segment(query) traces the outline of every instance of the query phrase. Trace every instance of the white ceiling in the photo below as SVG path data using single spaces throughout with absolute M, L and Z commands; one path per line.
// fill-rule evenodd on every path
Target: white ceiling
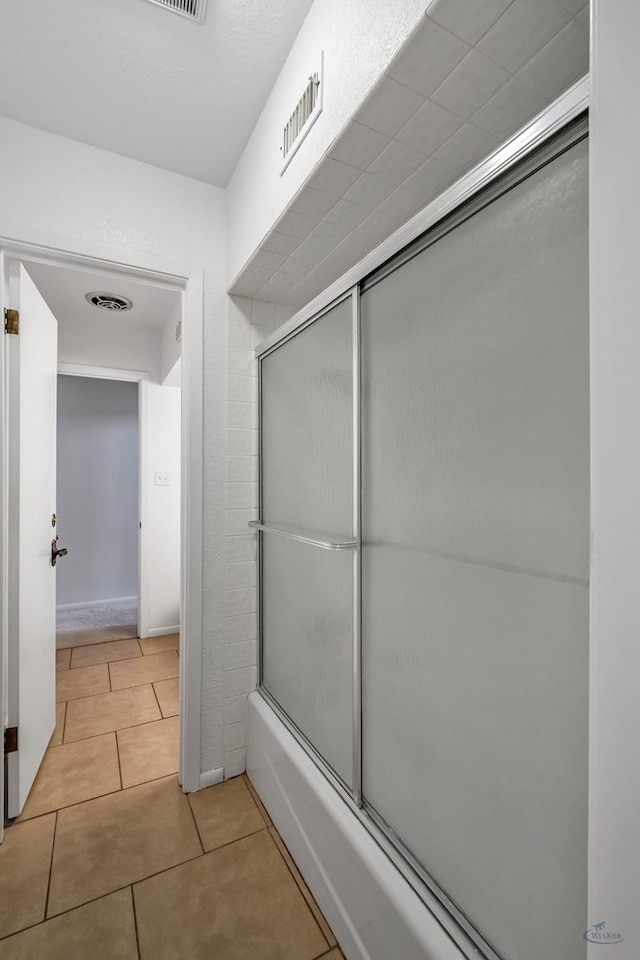
M 219 186 L 225 186 L 313 0 L 210 0 L 206 22 L 202 26 L 145 0 L 20 0 L 2 3 L 0 15 L 0 113 L 11 119 Z
M 115 330 L 134 326 L 144 329 L 161 331 L 168 321 L 176 322 L 180 315 L 181 300 L 179 291 L 169 289 L 117 275 L 72 267 L 30 262 L 25 265 L 30 275 L 61 326 L 80 323 L 86 327 L 100 327 Z M 133 300 L 133 308 L 125 312 L 117 312 L 100 309 L 88 303 L 85 298 L 86 293 L 96 291 L 112 293 Z

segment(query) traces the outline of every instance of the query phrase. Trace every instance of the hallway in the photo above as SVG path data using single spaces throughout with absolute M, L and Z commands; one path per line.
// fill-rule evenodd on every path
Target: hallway
M 0 960 L 83 960 L 90 955 L 94 960 L 198 960 L 214 956 L 220 960 L 339 960 L 336 942 L 246 777 L 242 776 L 187 796 L 177 786 L 178 748 L 178 634 L 146 640 L 123 640 L 58 651 L 58 698 L 56 730 L 21 818 L 7 830 L 0 852 Z

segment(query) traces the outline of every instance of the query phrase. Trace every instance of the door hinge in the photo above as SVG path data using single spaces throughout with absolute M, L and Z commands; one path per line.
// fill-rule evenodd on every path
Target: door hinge
M 15 727 L 10 727 L 5 729 L 4 740 L 4 751 L 5 755 L 18 751 L 18 726 Z
M 4 313 L 5 323 L 4 328 L 6 334 L 19 335 L 19 311 L 5 308 Z

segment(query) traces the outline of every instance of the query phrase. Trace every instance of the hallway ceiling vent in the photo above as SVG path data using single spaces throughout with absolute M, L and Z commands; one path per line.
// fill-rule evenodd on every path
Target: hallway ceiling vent
M 205 18 L 207 0 L 149 0 L 147 1 L 168 9 L 175 13 L 195 21 L 199 23 L 203 23 Z
M 107 292 L 91 292 L 86 294 L 85 299 L 93 305 L 101 309 L 112 311 L 126 311 L 131 309 L 133 305 L 132 301 L 126 298 Z

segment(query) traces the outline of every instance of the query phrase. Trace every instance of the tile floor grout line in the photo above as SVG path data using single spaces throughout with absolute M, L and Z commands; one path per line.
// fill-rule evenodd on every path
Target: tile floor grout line
M 159 682 L 163 682 L 163 680 L 157 680 L 153 681 L 147 681 L 141 684 L 137 684 L 131 687 L 126 687 L 115 690 L 104 691 L 100 693 L 89 694 L 82 697 L 70 698 L 75 701 L 82 700 L 88 700 L 95 697 L 104 696 L 110 693 L 118 693 L 123 691 L 121 690 L 136 689 L 141 686 L 147 686 Z M 177 679 L 172 677 L 171 677 L 163 679 Z M 68 701 L 56 701 L 59 702 L 70 702 Z
M 267 828 L 272 842 L 276 848 L 304 901 L 306 906 L 321 934 L 328 946 L 329 950 L 333 949 L 316 918 L 310 905 L 303 891 L 297 878 L 272 835 L 271 828 Z M 314 903 L 325 920 L 329 929 L 331 929 L 315 900 L 312 893 L 302 875 L 296 865 L 300 877 L 304 883 Z M 273 827 L 282 843 L 294 864 L 295 862 L 278 831 Z M 323 954 L 318 956 L 325 956 Z
M 111 690 L 106 690 L 101 693 L 95 694 L 89 694 L 88 696 L 76 697 L 70 697 L 65 700 L 57 700 L 55 704 L 63 703 L 61 702 L 68 703 L 74 701 L 88 699 L 93 696 L 100 696 L 112 692 Z
M 167 719 L 164 714 L 155 688 L 155 683 L 156 682 L 151 682 L 151 686 L 153 690 L 154 696 L 162 719 Z M 157 683 L 161 681 L 156 681 Z
M 262 826 L 258 829 L 242 835 L 206 850 L 192 803 L 190 794 L 185 794 L 201 851 L 196 855 L 164 867 L 158 871 L 128 882 L 114 890 L 110 890 L 81 903 L 68 907 L 49 917 L 53 862 L 56 845 L 59 815 L 62 810 L 81 806 L 92 801 L 114 796 L 117 793 L 135 789 L 156 782 L 175 780 L 175 774 L 172 773 L 124 786 L 119 737 L 120 732 L 147 726 L 170 718 L 164 716 L 156 687 L 159 683 L 167 683 L 175 679 L 170 677 L 122 688 L 114 691 L 112 685 L 111 663 L 134 661 L 131 666 L 135 668 L 135 662 L 140 657 L 128 657 L 118 661 L 106 661 L 110 687 L 109 695 L 150 685 L 160 714 L 157 719 L 134 723 L 127 726 L 92 734 L 91 736 L 68 741 L 69 744 L 100 738 L 110 734 L 114 735 L 120 783 L 120 787 L 103 794 L 61 807 L 53 811 L 44 812 L 29 819 L 34 820 L 55 813 L 47 889 L 43 919 L 35 924 L 29 925 L 4 937 L 0 937 L 0 941 L 20 934 L 27 930 L 76 911 L 90 904 L 98 902 L 126 889 L 130 891 L 136 939 L 137 959 L 141 960 L 141 946 L 139 934 L 134 887 L 150 879 L 186 866 L 207 855 L 215 853 L 240 842 L 255 837 L 266 829 L 287 869 L 287 875 L 291 876 L 309 911 L 326 945 L 321 952 L 315 955 L 315 960 L 321 960 L 335 954 L 336 958 L 342 956 L 337 941 L 332 944 L 317 918 L 314 906 L 319 917 L 323 916 L 312 895 L 308 890 L 301 874 L 296 875 L 297 868 L 294 861 L 289 861 L 287 857 L 288 851 L 286 845 L 279 834 L 246 774 L 241 775 L 244 786 L 259 813 Z M 62 741 L 58 746 L 65 745 L 65 737 L 67 733 L 67 724 L 68 706 L 71 701 L 65 700 L 62 727 Z M 108 696 L 106 692 L 102 694 L 91 694 L 87 697 L 71 698 L 75 700 L 88 700 Z M 146 655 L 142 652 L 142 656 L 153 656 L 158 654 Z M 331 930 L 327 923 L 326 930 Z
M 137 950 L 138 960 L 141 958 L 140 943 L 138 927 L 137 915 L 135 903 L 135 899 L 133 887 L 133 882 L 130 886 L 131 894 L 131 898 L 134 921 L 134 925 L 136 940 L 136 946 Z
M 112 659 L 104 661 L 97 661 L 96 663 L 84 664 L 78 667 L 74 667 L 70 665 L 70 670 L 77 670 L 89 666 L 97 666 L 102 664 L 119 663 L 131 660 L 136 661 L 141 660 L 143 655 L 138 656 L 128 657 L 115 657 Z M 78 647 L 77 649 L 85 649 L 82 647 Z M 66 672 L 68 671 L 62 670 L 61 672 Z
M 49 872 L 45 902 L 44 916 L 41 922 L 42 923 L 46 922 L 49 905 L 53 864 L 58 821 L 58 809 L 55 812 L 55 817 L 53 834 L 50 859 Z
M 268 827 L 273 826 L 273 823 L 267 810 L 250 780 L 245 770 L 245 772 L 241 775 L 246 785 L 248 790 L 262 817 Z
M 249 837 L 254 836 L 263 831 L 259 830 L 252 833 L 216 847 L 214 849 L 179 862 L 149 875 L 116 888 L 102 893 L 100 895 L 66 909 L 49 917 L 47 915 L 49 894 L 49 890 L 47 894 L 47 901 L 44 919 L 5 936 L 0 936 L 0 943 L 12 937 L 17 936 L 23 933 L 27 930 L 40 926 L 49 921 L 69 914 L 89 905 L 95 903 L 123 890 L 130 889 L 132 894 L 132 899 L 134 906 L 134 918 L 136 929 L 136 940 L 139 950 L 139 945 L 137 925 L 137 915 L 135 911 L 135 899 L 133 891 L 133 887 L 155 877 L 194 862 L 204 856 L 222 849 Z M 332 951 L 341 949 L 339 944 L 336 939 L 336 945 L 330 946 L 324 951 L 316 956 L 313 960 L 321 960 L 331 954 Z M 56 827 L 57 825 L 57 811 L 56 813 Z M 52 851 L 52 863 L 53 861 L 53 849 Z
M 92 801 L 115 795 L 117 793 L 169 778 L 177 775 L 177 770 L 175 773 L 165 774 L 124 786 L 121 773 L 120 776 L 121 786 L 103 793 L 99 793 L 94 796 L 81 800 L 77 800 L 52 810 L 47 810 L 30 817 L 28 816 L 18 821 L 20 823 L 32 822 L 42 817 L 88 803 Z M 118 756 L 118 762 L 120 768 L 120 761 Z
M 131 888 L 152 878 L 202 858 L 202 857 L 221 849 L 246 838 L 246 837 L 241 837 L 219 846 L 210 851 L 206 851 L 150 874 L 137 880 L 132 881 L 114 889 L 104 892 L 99 895 L 53 915 L 50 918 L 45 915 L 44 919 L 5 936 L 0 936 L 0 942 L 34 927 L 39 926 L 48 920 L 67 914 L 126 889 Z M 256 835 L 262 831 L 260 830 L 246 835 L 247 837 Z M 56 826 L 57 824 L 57 812 L 56 810 Z M 83 804 L 90 801 L 82 801 Z M 53 860 L 53 850 L 52 852 L 52 862 Z M 46 907 L 48 910 L 48 901 Z
M 139 639 L 134 635 L 132 636 L 111 638 L 102 640 L 85 643 L 75 643 L 68 646 L 58 646 L 56 642 L 56 651 L 66 650 L 70 650 L 72 651 L 79 648 L 88 647 L 96 647 L 108 643 L 116 643 L 125 640 Z
M 102 798 L 110 796 L 123 791 L 122 787 L 121 787 L 81 800 L 76 801 L 62 806 L 55 809 L 42 812 L 32 817 L 27 817 L 23 820 L 18 821 L 21 823 L 31 822 L 44 816 L 46 816 L 76 807 L 90 802 L 93 800 L 104 799 Z
M 167 677 L 159 677 L 154 680 L 146 680 L 139 683 L 133 683 L 126 686 L 118 687 L 110 692 L 117 692 L 123 689 L 131 689 L 139 686 L 143 686 L 149 683 L 161 682 L 165 680 L 179 679 L 180 663 L 179 658 L 175 650 L 171 651 L 161 651 L 161 653 L 145 655 L 141 658 L 130 658 L 131 660 L 140 661 L 151 660 L 155 657 L 159 657 L 163 656 L 167 653 L 175 653 L 177 662 L 178 673 Z M 111 677 L 111 671 L 109 671 L 110 679 Z M 115 661 L 118 662 L 126 662 L 124 661 Z
M 139 683 L 130 684 L 129 686 L 118 687 L 114 690 L 104 692 L 111 692 L 116 693 L 125 690 L 135 689 L 141 686 L 145 686 L 151 683 L 155 683 L 162 682 L 166 680 L 170 680 L 179 679 L 179 674 L 167 677 L 160 677 L 152 681 L 146 680 Z M 76 699 L 84 699 L 82 698 L 73 698 Z
M 120 747 L 118 735 L 118 731 L 117 730 L 113 732 L 115 738 L 115 742 L 117 758 L 119 775 L 120 783 L 120 789 L 121 791 L 124 787 L 120 754 Z
M 64 745 L 64 738 L 66 727 L 66 721 L 67 713 L 68 701 L 65 701 L 64 710 L 63 722 L 62 727 L 61 740 L 59 745 Z
M 111 733 L 115 733 L 117 731 L 106 731 L 105 733 L 92 735 L 92 736 L 81 739 L 83 740 L 74 741 L 70 741 L 70 743 L 78 743 L 93 739 L 98 739 L 101 737 L 107 736 Z M 52 750 L 56 750 L 60 747 L 70 745 L 63 742 L 64 743 L 56 744 L 47 747 L 45 754 Z M 156 721 L 148 721 L 148 723 L 153 722 L 158 722 Z
M 79 908 L 100 900 L 106 897 L 144 882 L 169 871 L 180 867 L 186 864 L 202 858 L 203 854 L 197 854 L 197 855 L 178 862 L 141 878 L 125 883 L 121 886 L 111 890 L 106 891 L 95 897 L 54 914 L 46 919 L 53 919 L 64 915 Z M 40 924 L 36 924 L 32 926 L 37 926 Z
M 149 723 L 156 722 L 160 719 L 169 719 L 162 716 L 152 721 L 146 721 L 142 724 L 136 723 L 125 726 L 107 730 L 97 734 L 92 734 L 87 737 L 80 737 L 76 739 L 65 741 L 65 744 L 72 743 L 78 743 L 89 739 L 93 739 L 97 737 L 106 735 L 109 733 L 114 733 L 121 730 L 132 729 L 137 726 L 141 726 L 145 723 Z
M 21 823 L 32 822 L 42 817 L 51 815 L 59 812 L 63 810 L 69 810 L 74 807 L 82 806 L 95 800 L 103 799 L 107 797 L 113 796 L 117 793 L 125 792 L 147 784 L 169 779 L 175 777 L 177 783 L 177 774 L 166 774 L 151 780 L 133 784 L 127 787 L 123 787 L 101 794 L 60 807 L 55 810 L 50 810 L 25 819 L 24 821 L 20 820 L 16 823 Z
M 122 657 L 117 655 L 110 659 L 102 661 L 97 661 L 97 664 L 85 664 L 85 666 L 94 665 L 101 663 L 121 662 L 127 660 L 138 660 L 143 658 L 144 654 L 140 646 L 139 638 L 134 637 L 117 640 L 104 641 L 94 644 L 79 645 L 72 648 L 66 648 L 56 649 L 56 653 L 67 649 L 71 650 L 72 656 L 70 657 L 70 669 L 79 669 L 71 667 L 73 659 L 73 652 L 80 650 L 96 647 L 106 644 L 128 643 L 132 640 L 136 640 L 139 656 L 126 656 Z
M 145 641 L 152 645 L 156 641 L 161 641 L 167 637 L 174 636 L 173 634 L 166 634 L 155 637 L 138 638 L 138 642 L 143 656 L 158 655 L 152 649 L 150 653 L 145 653 L 142 644 Z M 165 649 L 158 651 L 161 653 L 174 651 L 177 655 L 178 651 L 178 647 L 170 646 Z M 179 643 L 179 634 L 177 634 L 178 638 L 178 645 Z
M 156 777 L 152 777 L 147 780 L 138 781 L 135 783 L 123 787 L 120 789 L 125 790 L 131 789 L 134 787 L 142 786 L 148 784 L 156 782 L 160 780 L 166 779 L 171 776 L 177 776 L 177 770 L 175 773 L 167 774 L 162 774 Z M 113 792 L 119 792 L 118 790 Z
M 190 795 L 186 793 L 186 796 L 189 807 L 193 821 L 199 841 L 202 851 L 202 855 L 204 855 L 206 851 L 205 850 L 204 844 L 198 825 L 192 805 L 191 806 Z
M 45 917 L 44 919 L 28 925 L 20 929 L 4 935 L 0 935 L 0 945 L 12 938 L 21 936 L 27 931 L 32 930 L 43 925 L 51 920 L 54 920 L 71 913 L 78 911 L 91 904 L 107 898 L 130 887 L 132 888 L 134 884 L 130 884 L 101 895 L 89 901 L 79 904 L 49 918 Z
M 204 851 L 204 845 L 201 838 L 196 818 L 190 800 L 188 793 L 186 797 L 203 852 L 165 867 L 160 870 L 124 884 L 118 888 L 101 892 L 99 896 L 93 897 L 83 903 L 75 904 L 51 916 L 47 916 L 49 908 L 50 892 L 54 851 L 54 843 L 52 845 L 49 880 L 44 919 L 37 924 L 29 925 L 4 937 L 0 937 L 0 941 L 15 936 L 34 926 L 39 926 L 48 921 L 60 917 L 107 898 L 125 889 L 129 889 L 131 893 L 138 954 L 140 960 L 141 951 L 136 914 L 134 886 L 147 880 L 165 873 L 176 870 L 209 854 L 225 848 L 261 833 L 264 829 L 268 829 L 272 840 L 285 863 L 288 871 L 291 875 L 309 910 L 311 909 L 309 902 L 303 892 L 287 861 L 278 845 L 275 841 L 274 836 L 277 832 L 275 827 L 269 829 L 266 825 L 260 829 L 247 834 L 241 837 L 237 837 L 227 843 L 221 844 L 208 851 Z M 338 943 L 330 944 L 321 927 L 320 929 L 321 935 L 327 946 L 323 951 L 315 956 L 317 960 L 328 957 L 335 951 L 336 957 L 341 956 Z M 54 827 L 54 842 L 56 840 L 59 814 L 57 811 Z M 316 926 L 320 926 L 315 916 L 311 910 Z M 282 848 L 286 850 L 286 844 L 281 840 Z M 169 776 L 163 779 L 170 780 Z
M 208 855 L 238 842 L 257 835 L 265 830 L 269 830 L 266 826 L 235 838 L 212 848 L 212 849 L 204 851 L 204 855 Z
M 63 740 L 64 743 L 74 743 L 100 736 L 123 729 L 129 729 L 143 724 L 138 723 L 134 723 L 121 727 L 117 727 L 113 730 L 109 729 L 105 730 L 100 733 L 94 733 L 87 737 L 82 737 L 72 740 Z M 121 689 L 116 691 L 111 691 L 100 694 L 95 694 L 82 698 L 75 698 L 74 702 L 81 700 L 87 700 L 101 696 L 106 696 L 110 693 L 121 693 Z M 155 720 L 162 719 L 166 719 L 159 704 L 156 695 L 156 702 L 160 711 L 160 717 L 156 717 Z M 138 685 L 139 686 L 151 686 L 155 695 L 155 689 L 153 685 L 154 682 Z M 154 721 L 142 721 L 145 723 L 156 722 Z M 66 734 L 66 720 L 65 722 L 65 736 Z M 122 688 L 125 689 L 135 689 L 133 688 Z M 176 678 L 167 678 L 171 680 Z M 164 682 L 162 681 L 154 681 L 157 682 Z

